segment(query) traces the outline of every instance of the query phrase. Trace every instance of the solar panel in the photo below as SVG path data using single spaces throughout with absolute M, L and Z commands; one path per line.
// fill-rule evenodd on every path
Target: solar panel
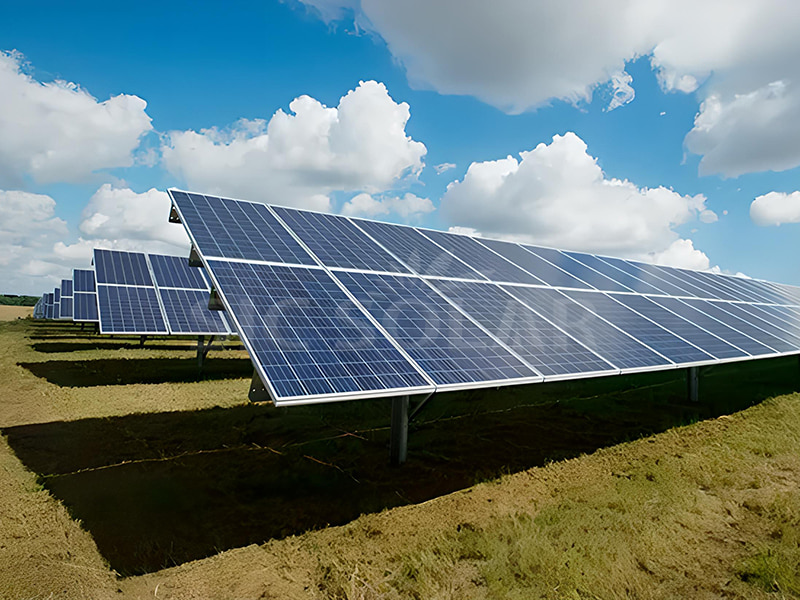
M 147 258 L 153 270 L 156 287 L 170 333 L 177 335 L 226 335 L 230 333 L 230 329 L 221 311 L 209 310 L 210 287 L 203 276 L 202 269 L 190 267 L 187 258 L 154 254 L 148 254 Z
M 316 397 L 358 395 L 382 396 L 433 390 L 431 384 L 419 371 L 377 328 L 324 270 L 239 262 L 209 260 L 208 265 L 220 293 L 229 307 L 238 331 L 276 402 L 287 404 L 295 400 L 311 401 Z
M 655 351 L 678 364 L 686 364 L 711 361 L 714 357 L 685 341 L 658 324 L 643 317 L 607 295 L 587 292 L 578 292 L 568 291 L 567 295 L 612 324 L 639 340 Z
M 73 316 L 73 299 L 72 295 L 73 291 L 72 279 L 62 279 L 60 289 L 61 295 L 59 307 L 59 315 L 61 319 L 65 319 L 72 320 Z
M 548 248 L 186 193 L 171 190 L 174 208 L 190 236 L 234 328 L 239 333 L 270 396 L 277 404 L 397 395 L 670 368 L 800 352 L 800 288 Z M 159 291 L 164 279 L 155 260 L 151 260 Z M 183 297 L 176 304 L 189 307 L 192 301 Z
M 169 333 L 157 295 L 146 257 L 144 253 L 112 250 L 94 249 L 94 259 L 96 279 L 99 328 L 101 334 L 126 334 L 153 335 Z
M 487 280 L 475 270 L 424 236 L 416 229 L 360 219 L 353 219 L 353 223 L 370 236 L 400 260 L 415 273 L 422 275 L 483 280 Z
M 44 318 L 49 319 L 54 319 L 54 293 L 45 293 L 45 307 Z
M 432 284 L 476 320 L 492 334 L 513 350 L 546 378 L 556 379 L 560 376 L 582 373 L 606 373 L 618 371 L 613 366 L 496 285 L 490 284 L 442 280 L 429 280 Z
M 408 273 L 408 270 L 346 218 L 326 214 L 288 209 L 283 207 L 274 207 L 275 212 L 292 230 L 325 266 L 399 273 Z
M 53 307 L 53 314 L 52 319 L 58 320 L 61 318 L 60 313 L 60 289 L 55 287 L 53 298 L 54 298 Z
M 628 292 L 632 291 L 627 287 L 573 259 L 561 251 L 547 248 L 525 245 L 525 249 L 556 266 L 562 270 L 598 290 L 611 291 Z
M 584 289 L 589 289 L 590 286 L 533 253 L 526 250 L 523 246 L 509 242 L 485 239 L 479 242 L 533 275 L 542 282 L 550 286 Z
M 335 275 L 366 309 L 434 381 L 439 389 L 456 388 L 468 383 L 470 387 L 542 378 L 505 347 L 472 322 L 424 282 L 416 278 L 374 274 L 340 272 Z
M 241 201 L 237 201 L 170 190 L 171 197 L 194 244 L 204 249 L 204 256 L 277 262 L 292 264 L 315 264 L 313 258 L 308 254 L 265 205 Z
M 72 281 L 73 295 L 73 321 L 80 322 L 97 322 L 99 318 L 98 316 L 95 277 L 94 271 L 89 269 L 74 269 Z

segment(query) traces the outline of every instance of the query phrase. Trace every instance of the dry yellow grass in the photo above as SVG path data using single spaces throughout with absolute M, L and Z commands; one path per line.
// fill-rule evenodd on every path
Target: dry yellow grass
M 18 319 L 23 319 L 33 315 L 33 307 L 20 306 L 0 305 L 0 321 L 10 321 Z
M 798 595 L 792 561 L 797 559 L 800 470 L 800 394 L 772 398 L 747 410 L 600 450 L 592 454 L 509 475 L 425 502 L 362 516 L 350 523 L 236 549 L 145 575 L 118 579 L 106 564 L 91 536 L 23 465 L 5 440 L 0 440 L 0 598 L 120 598 L 124 599 L 337 598 L 347 599 L 434 598 L 790 598 Z M 232 410 L 245 406 L 246 379 L 68 387 L 47 381 L 35 364 L 151 358 L 186 359 L 188 353 L 173 344 L 141 350 L 135 344 L 62 346 L 60 339 L 75 339 L 75 330 L 20 321 L 0 325 L 0 428 L 179 410 L 190 411 L 218 406 Z M 221 355 L 241 358 L 243 353 L 232 351 Z

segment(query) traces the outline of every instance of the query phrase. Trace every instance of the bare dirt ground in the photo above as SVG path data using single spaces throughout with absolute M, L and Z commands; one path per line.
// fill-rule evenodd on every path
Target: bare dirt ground
M 0 598 L 447 598 L 521 597 L 718 598 L 795 597 L 791 591 L 742 576 L 742 565 L 766 551 L 780 529 L 770 506 L 800 485 L 800 395 L 757 402 L 800 388 L 796 358 L 710 370 L 704 377 L 702 404 L 686 404 L 683 381 L 673 373 L 473 394 L 442 396 L 425 409 L 411 431 L 409 464 L 398 470 L 386 466 L 388 407 L 385 401 L 290 409 L 250 405 L 245 398 L 251 370 L 247 356 L 233 344 L 214 350 L 202 376 L 197 371 L 190 341 L 160 340 L 138 347 L 138 340 L 98 337 L 69 324 L 14 321 L 0 327 Z M 553 561 L 526 567 L 542 590 L 522 578 L 509 592 L 493 579 L 492 556 L 504 556 L 504 550 L 485 551 L 495 533 L 505 540 L 508 526 L 540 544 L 534 552 Z M 518 547 L 505 563 L 525 563 Z M 576 531 L 559 525 L 560 518 L 584 528 Z M 536 536 L 526 529 L 526 518 L 536 523 Z M 579 593 L 581 584 L 595 590 L 592 596 Z M 577 566 L 585 580 L 568 570 Z
M 19 306 L 0 305 L 0 321 L 10 321 L 18 319 L 23 319 L 33 315 L 33 307 Z

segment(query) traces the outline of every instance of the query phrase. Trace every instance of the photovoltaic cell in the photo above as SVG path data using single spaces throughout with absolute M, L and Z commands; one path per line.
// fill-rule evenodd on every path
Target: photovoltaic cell
M 612 266 L 598 257 L 593 255 L 583 253 L 564 251 L 564 253 L 575 260 L 580 262 L 614 280 L 631 290 L 643 294 L 665 294 L 662 290 Z
M 692 299 L 684 299 L 682 301 L 727 325 L 780 353 L 790 352 L 795 349 L 794 345 L 787 342 L 760 329 L 756 324 L 756 319 L 750 315 L 740 318 L 723 309 L 721 304 L 707 301 Z
M 262 367 L 278 401 L 307 396 L 410 389 L 430 389 L 429 383 L 414 367 L 382 334 L 322 269 L 277 266 L 209 260 L 208 264 L 223 295 L 239 324 L 239 333 L 252 350 L 255 361 Z
M 757 320 L 753 322 L 759 328 L 791 344 L 800 350 L 800 336 L 796 335 L 785 321 L 772 313 L 759 307 L 741 304 L 727 303 L 718 303 L 723 309 L 743 319 L 747 318 L 747 316 L 755 317 Z
M 97 295 L 93 292 L 75 292 L 74 297 L 74 301 L 73 320 L 81 322 L 95 322 L 99 321 L 97 303 Z
M 202 248 L 204 257 L 217 257 L 312 265 L 315 261 L 276 218 L 265 205 L 169 190 L 173 203 L 179 210 L 182 221 L 198 246 Z
M 153 285 L 144 253 L 94 249 L 94 258 L 96 279 L 98 284 L 113 284 L 147 286 Z
M 642 296 L 615 294 L 613 298 L 642 315 L 654 321 L 671 332 L 694 345 L 718 359 L 725 359 L 748 356 L 746 353 L 696 325 L 656 304 Z
M 664 272 L 684 282 L 688 285 L 692 285 L 697 292 L 697 296 L 712 299 L 736 300 L 736 297 L 723 287 L 717 284 L 713 280 L 707 281 L 702 278 L 696 276 L 694 272 L 687 270 L 668 267 L 657 265 L 652 265 L 660 272 Z
M 149 254 L 148 258 L 152 267 L 157 287 L 163 287 L 208 290 L 209 286 L 203 277 L 201 268 L 189 267 L 188 258 L 155 254 Z
M 590 286 L 551 264 L 518 244 L 496 240 L 483 239 L 480 243 L 532 274 L 542 282 L 551 286 L 584 289 L 590 289 Z
M 73 272 L 73 288 L 74 292 L 95 292 L 95 276 L 93 270 L 75 269 Z
M 481 280 L 487 279 L 476 271 L 425 237 L 416 229 L 378 222 L 377 221 L 353 220 L 355 224 L 402 261 L 416 273 L 423 275 Z
M 326 214 L 295 210 L 282 207 L 273 207 L 277 214 L 311 250 L 324 265 L 331 267 L 348 268 L 399 273 L 408 273 L 408 270 L 348 220 L 344 218 Z
M 497 282 L 524 283 L 529 284 L 542 284 L 541 280 L 535 277 L 486 247 L 474 239 L 467 236 L 428 230 L 420 230 L 425 236 L 441 246 L 490 280 Z
M 73 319 L 73 297 L 62 297 L 60 304 L 60 319 Z
M 171 334 L 204 335 L 222 335 L 227 334 L 229 330 L 223 319 L 221 311 L 208 310 L 209 298 L 209 290 L 203 290 L 159 288 L 158 292 L 161 297 Z
M 356 273 L 337 272 L 336 276 L 354 296 L 438 385 L 443 386 L 537 378 L 538 374 L 468 319 L 421 280 L 416 278 Z
M 73 294 L 73 283 L 71 279 L 63 279 L 61 283 L 61 293 L 62 297 L 64 296 L 71 297 Z
M 597 257 L 602 261 L 651 285 L 656 288 L 661 290 L 663 294 L 673 296 L 687 296 L 691 295 L 686 290 L 671 283 L 641 268 L 639 263 L 631 263 L 622 259 L 606 257 Z
M 704 305 L 711 306 L 709 301 L 698 301 L 696 308 L 687 304 L 676 298 L 650 297 L 649 299 L 663 307 L 712 333 L 753 356 L 775 354 L 775 350 L 767 346 L 701 311 Z
M 609 291 L 628 292 L 632 290 L 623 285 L 588 267 L 582 263 L 573 259 L 569 256 L 557 250 L 529 245 L 525 245 L 525 249 L 544 259 L 592 287 L 599 290 Z
M 164 334 L 168 333 L 156 295 L 155 287 L 141 287 L 106 285 L 99 285 L 98 290 L 98 299 L 100 318 L 100 333 Z
M 696 297 L 710 297 L 708 293 L 699 288 L 689 281 L 668 269 L 652 264 L 641 263 L 633 261 L 626 261 L 640 269 L 649 273 L 663 281 L 668 282 L 678 288 L 683 296 Z
M 529 307 L 568 333 L 619 369 L 643 369 L 655 367 L 666 367 L 673 364 L 667 359 L 657 354 L 635 339 L 610 325 L 576 302 L 572 301 L 562 293 L 556 290 L 513 286 L 504 286 L 505 290 L 521 300 Z
M 448 298 L 453 301 L 490 332 L 513 350 L 545 377 L 581 373 L 611 371 L 615 368 L 510 295 L 494 284 L 489 284 L 441 280 L 429 280 L 432 284 Z

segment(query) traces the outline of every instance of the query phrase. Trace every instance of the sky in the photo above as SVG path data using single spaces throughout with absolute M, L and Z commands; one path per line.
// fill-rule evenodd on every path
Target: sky
M 94 246 L 188 255 L 188 240 L 181 226 L 168 223 L 168 187 L 649 261 L 696 269 L 709 269 L 800 285 L 800 69 L 800 3 L 781 0 L 566 0 L 557 3 L 531 0 L 264 0 L 252 3 L 184 2 L 8 2 L 0 5 L 0 293 L 39 295 L 89 263 Z

